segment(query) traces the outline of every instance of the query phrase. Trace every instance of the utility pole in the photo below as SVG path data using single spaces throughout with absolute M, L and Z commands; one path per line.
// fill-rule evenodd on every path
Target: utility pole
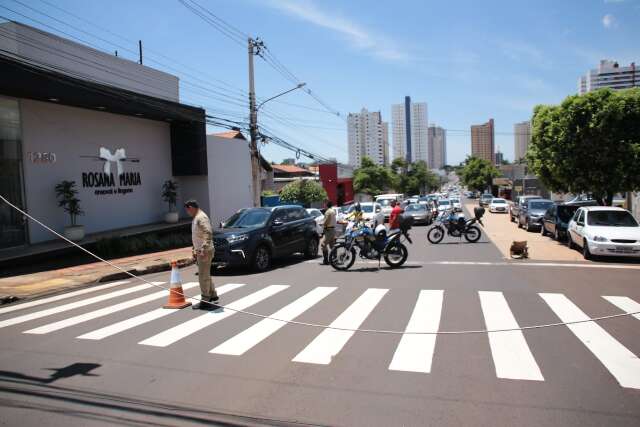
M 142 65 L 143 63 L 142 46 L 142 42 L 143 41 L 139 40 L 139 64 Z
M 257 142 L 258 136 L 257 113 L 254 74 L 254 56 L 260 54 L 260 50 L 262 46 L 262 42 L 249 37 L 248 42 L 248 54 L 249 76 L 249 97 L 250 119 L 250 142 L 251 164 L 253 199 L 254 207 L 260 206 L 261 186 L 260 162 Z

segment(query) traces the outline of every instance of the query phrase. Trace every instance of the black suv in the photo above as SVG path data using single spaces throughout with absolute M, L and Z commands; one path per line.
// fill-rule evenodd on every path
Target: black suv
M 317 257 L 319 238 L 317 233 L 315 220 L 301 206 L 291 205 L 286 206 L 251 208 L 241 209 L 233 215 L 217 229 L 213 233 L 213 241 L 215 249 L 214 258 L 212 262 L 213 266 L 249 266 L 258 271 L 263 271 L 269 268 L 273 258 L 288 256 L 294 253 L 301 252 L 308 258 Z

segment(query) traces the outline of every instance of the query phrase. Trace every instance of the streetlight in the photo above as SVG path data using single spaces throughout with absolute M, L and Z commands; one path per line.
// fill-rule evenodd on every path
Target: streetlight
M 305 83 L 300 83 L 293 88 L 283 92 L 279 94 L 269 98 L 261 102 L 256 108 L 256 112 L 266 103 L 272 100 L 284 95 L 301 88 L 305 86 L 307 84 Z

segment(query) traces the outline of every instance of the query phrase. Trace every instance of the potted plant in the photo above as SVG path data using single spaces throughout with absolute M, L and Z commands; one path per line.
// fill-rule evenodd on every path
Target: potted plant
M 168 180 L 164 182 L 162 189 L 162 197 L 165 202 L 169 204 L 169 211 L 165 215 L 165 223 L 178 223 L 179 215 L 175 208 L 176 208 L 177 192 L 178 186 L 176 182 L 172 180 Z
M 76 197 L 78 193 L 76 186 L 75 181 L 67 181 L 65 180 L 55 186 L 55 190 L 58 201 L 58 206 L 63 208 L 65 212 L 69 213 L 71 225 L 64 228 L 64 236 L 71 241 L 81 241 L 85 236 L 84 225 L 77 225 L 77 217 L 84 214 L 84 212 L 80 207 L 80 200 Z

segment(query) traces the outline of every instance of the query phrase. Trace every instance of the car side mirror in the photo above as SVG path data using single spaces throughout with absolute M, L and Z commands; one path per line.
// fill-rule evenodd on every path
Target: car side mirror
M 582 221 L 577 221 L 576 224 L 580 226 L 584 226 L 584 222 Z

